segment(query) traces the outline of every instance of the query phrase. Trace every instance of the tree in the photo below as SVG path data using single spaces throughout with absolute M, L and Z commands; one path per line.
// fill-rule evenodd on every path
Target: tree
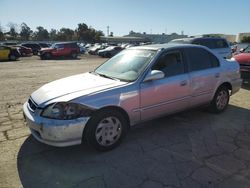
M 58 40 L 57 31 L 56 29 L 51 29 L 49 33 L 49 36 L 50 40 L 54 41 Z
M 4 36 L 3 28 L 2 27 L 0 23 L 0 41 L 3 41 L 5 39 Z
M 72 29 L 66 28 L 61 28 L 57 35 L 58 35 L 58 39 L 60 40 L 67 41 L 72 41 L 74 36 L 74 31 Z
M 244 36 L 242 40 L 240 41 L 243 43 L 250 43 L 250 36 Z
M 22 23 L 21 25 L 21 29 L 20 34 L 22 40 L 29 40 L 30 37 L 33 32 L 30 28 L 31 27 L 28 27 L 26 23 Z
M 90 41 L 89 34 L 89 30 L 88 26 L 84 23 L 80 23 L 79 22 L 78 27 L 76 30 L 78 40 L 83 40 L 88 42 Z
M 35 39 L 41 41 L 50 39 L 49 38 L 49 34 L 47 30 L 41 26 L 39 26 L 36 28 L 37 30 L 35 33 Z
M 17 24 L 15 24 L 11 22 L 8 24 L 9 29 L 10 28 L 9 32 L 8 32 L 11 37 L 12 41 L 13 40 L 17 39 L 18 34 L 17 29 Z

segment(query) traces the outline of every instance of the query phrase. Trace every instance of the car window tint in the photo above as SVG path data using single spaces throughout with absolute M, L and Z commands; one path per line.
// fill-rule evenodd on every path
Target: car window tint
M 198 40 L 194 40 L 193 43 L 194 44 L 205 46 L 211 49 L 212 49 L 216 46 L 213 44 L 213 41 L 208 39 L 196 39 Z
M 216 58 L 218 57 L 216 57 L 212 54 L 208 52 L 209 56 L 210 56 L 210 60 L 212 64 L 212 67 L 216 67 L 220 66 L 219 60 Z
M 184 63 L 183 63 L 181 54 L 179 51 L 175 51 L 173 52 L 169 52 L 165 54 L 162 55 L 157 62 L 152 68 L 152 70 L 159 70 L 163 71 L 166 77 L 175 76 L 173 75 L 183 74 L 184 72 Z
M 207 69 L 212 67 L 212 65 L 209 54 L 205 49 L 199 48 L 190 48 L 186 49 L 186 50 L 189 61 L 189 70 L 191 71 L 195 71 L 200 70 Z
M 222 39 L 219 39 L 214 41 L 215 43 L 215 48 L 228 48 L 228 45 L 226 41 Z

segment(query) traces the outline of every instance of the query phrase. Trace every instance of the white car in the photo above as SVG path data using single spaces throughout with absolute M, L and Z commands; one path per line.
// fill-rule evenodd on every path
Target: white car
M 219 113 L 224 111 L 227 108 L 230 96 L 239 90 L 242 82 L 239 71 L 239 64 L 235 61 L 226 60 L 215 55 L 212 51 L 205 47 L 198 45 L 185 45 L 168 44 L 164 45 L 155 45 L 135 47 L 124 50 L 100 66 L 94 71 L 65 78 L 46 84 L 34 92 L 23 106 L 23 111 L 32 134 L 38 141 L 55 146 L 65 146 L 81 144 L 84 139 L 91 145 L 100 150 L 109 150 L 119 145 L 130 127 L 138 123 L 198 106 L 205 105 L 209 105 L 212 111 Z
M 169 42 L 171 43 L 188 44 L 195 44 L 205 46 L 209 48 L 214 52 L 220 56 L 226 59 L 230 59 L 232 56 L 232 50 L 227 40 L 223 38 L 207 37 L 195 37 L 193 38 L 189 38 L 175 39 Z

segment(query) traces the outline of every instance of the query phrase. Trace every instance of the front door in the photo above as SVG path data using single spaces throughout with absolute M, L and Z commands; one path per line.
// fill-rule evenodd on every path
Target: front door
M 146 120 L 150 119 L 185 109 L 189 106 L 190 90 L 190 85 L 189 76 L 185 69 L 184 63 L 181 51 L 176 50 L 169 52 L 163 53 L 155 64 L 150 70 L 159 70 L 164 72 L 165 77 L 162 79 L 146 82 L 141 83 L 140 88 L 140 104 L 141 120 Z

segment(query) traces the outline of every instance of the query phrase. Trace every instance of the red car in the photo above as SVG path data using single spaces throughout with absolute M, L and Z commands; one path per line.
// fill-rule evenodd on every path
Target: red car
M 66 57 L 66 56 L 76 59 L 79 53 L 80 53 L 80 49 L 76 42 L 64 42 L 62 43 L 56 43 L 51 46 L 52 47 L 46 48 L 42 48 L 38 53 L 41 59 L 50 59 L 54 57 Z
M 18 48 L 19 52 L 20 52 L 21 56 L 32 56 L 33 54 L 33 53 L 32 49 L 24 46 L 18 45 L 13 46 L 17 48 Z
M 233 56 L 233 57 L 240 65 L 241 77 L 244 79 L 250 79 L 250 45 L 248 46 L 244 49 L 241 50 L 239 54 Z

